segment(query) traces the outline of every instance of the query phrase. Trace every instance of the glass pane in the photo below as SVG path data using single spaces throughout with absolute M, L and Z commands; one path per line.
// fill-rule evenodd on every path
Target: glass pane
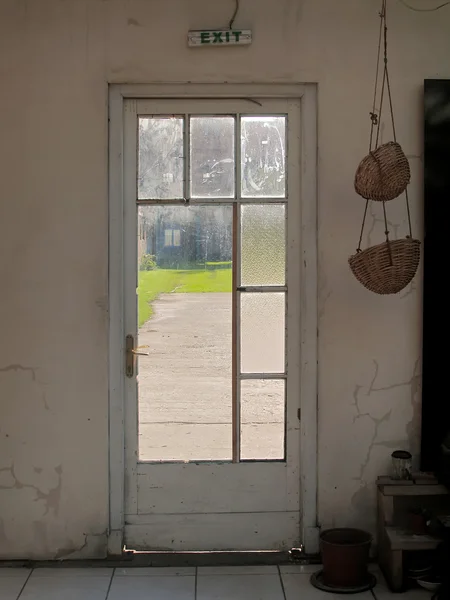
M 285 285 L 285 205 L 264 204 L 264 205 L 242 205 L 241 210 L 241 245 L 242 249 L 241 268 L 241 286 Z
M 234 143 L 235 135 L 235 119 L 231 117 L 191 117 L 190 124 L 190 164 L 191 198 L 206 198 L 210 197 L 233 198 L 235 193 Z
M 243 373 L 285 373 L 285 293 L 241 293 L 241 369 Z
M 231 460 L 232 448 L 232 206 L 199 206 L 195 207 L 154 205 L 138 207 L 139 235 L 138 246 L 139 268 L 138 297 L 138 343 L 149 356 L 138 356 L 139 460 L 147 461 Z
M 285 421 L 285 382 L 281 380 L 247 380 L 241 382 L 241 459 L 246 460 L 258 459 L 269 460 L 284 459 Z
M 249 116 L 241 118 L 241 181 L 243 197 L 285 197 L 286 159 L 286 116 Z
M 183 118 L 177 117 L 144 117 L 139 119 L 139 161 L 138 174 L 138 199 L 180 199 L 184 197 L 183 181 L 184 177 L 183 156 Z

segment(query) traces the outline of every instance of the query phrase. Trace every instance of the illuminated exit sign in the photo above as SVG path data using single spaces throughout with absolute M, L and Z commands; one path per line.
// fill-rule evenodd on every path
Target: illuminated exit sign
M 249 45 L 252 41 L 252 34 L 251 30 L 245 30 L 230 29 L 226 30 L 210 30 L 192 31 L 188 32 L 188 45 L 191 47 L 197 47 L 201 46 L 208 47 L 220 47 L 242 45 Z

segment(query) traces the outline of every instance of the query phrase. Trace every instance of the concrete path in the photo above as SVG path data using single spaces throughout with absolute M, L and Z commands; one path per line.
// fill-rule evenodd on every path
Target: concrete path
M 213 293 L 209 294 L 163 294 L 153 305 L 155 314 L 139 331 L 139 345 L 148 345 L 149 357 L 139 357 L 139 454 L 141 460 L 230 460 L 232 448 L 231 408 L 232 402 L 231 360 L 232 354 L 231 293 Z M 284 430 L 284 384 L 279 381 L 243 382 L 242 399 L 242 438 L 243 458 L 282 458 Z

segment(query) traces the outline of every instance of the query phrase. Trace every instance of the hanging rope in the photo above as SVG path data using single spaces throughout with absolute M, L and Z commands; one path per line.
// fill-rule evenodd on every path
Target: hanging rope
M 371 123 L 369 143 L 369 153 L 372 153 L 378 144 L 381 121 L 381 113 L 384 91 L 384 81 L 382 86 L 380 107 L 377 114 L 377 100 L 379 80 L 380 66 L 382 49 L 383 29 L 385 14 L 385 0 L 382 0 L 381 12 L 379 13 L 380 19 L 377 59 L 372 110 L 370 114 Z M 360 252 L 361 248 L 365 225 L 369 203 L 369 199 L 367 199 L 365 205 L 357 251 Z M 376 134 L 375 148 L 373 144 L 375 132 Z
M 370 113 L 371 123 L 370 135 L 369 148 L 369 153 L 373 150 L 372 146 L 373 142 L 373 137 L 375 129 L 378 124 L 379 120 L 378 116 L 376 112 L 376 105 L 378 89 L 379 72 L 380 68 L 381 54 L 381 48 L 382 40 L 383 26 L 382 13 L 380 13 L 380 23 L 378 45 L 376 72 L 374 88 L 374 94 L 372 112 Z
M 397 142 L 396 130 L 392 97 L 388 65 L 388 39 L 387 16 L 387 0 L 382 0 L 381 4 L 378 46 L 377 61 L 372 110 L 370 114 L 371 123 L 369 143 L 369 154 L 377 161 L 374 151 L 379 147 L 382 119 L 382 114 L 385 96 L 385 92 L 387 92 L 394 142 Z M 364 211 L 357 252 L 361 252 L 361 247 L 368 210 L 370 200 L 367 198 Z M 392 265 L 392 259 L 390 246 L 388 222 L 386 210 L 386 202 L 383 200 L 383 213 L 385 228 L 385 234 Z M 409 231 L 409 237 L 412 237 L 412 230 L 408 192 L 406 188 L 405 192 Z M 380 92 L 378 89 L 379 85 L 380 63 L 383 54 L 384 63 L 382 80 Z M 378 92 L 380 94 L 379 103 L 377 106 Z

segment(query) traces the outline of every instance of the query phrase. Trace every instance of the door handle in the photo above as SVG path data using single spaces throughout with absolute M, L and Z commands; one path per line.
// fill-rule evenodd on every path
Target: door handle
M 149 356 L 149 352 L 142 352 L 138 350 L 144 346 L 136 348 L 134 346 L 134 337 L 131 335 L 126 335 L 126 363 L 125 368 L 126 376 L 130 378 L 134 376 L 135 366 L 135 356 Z

